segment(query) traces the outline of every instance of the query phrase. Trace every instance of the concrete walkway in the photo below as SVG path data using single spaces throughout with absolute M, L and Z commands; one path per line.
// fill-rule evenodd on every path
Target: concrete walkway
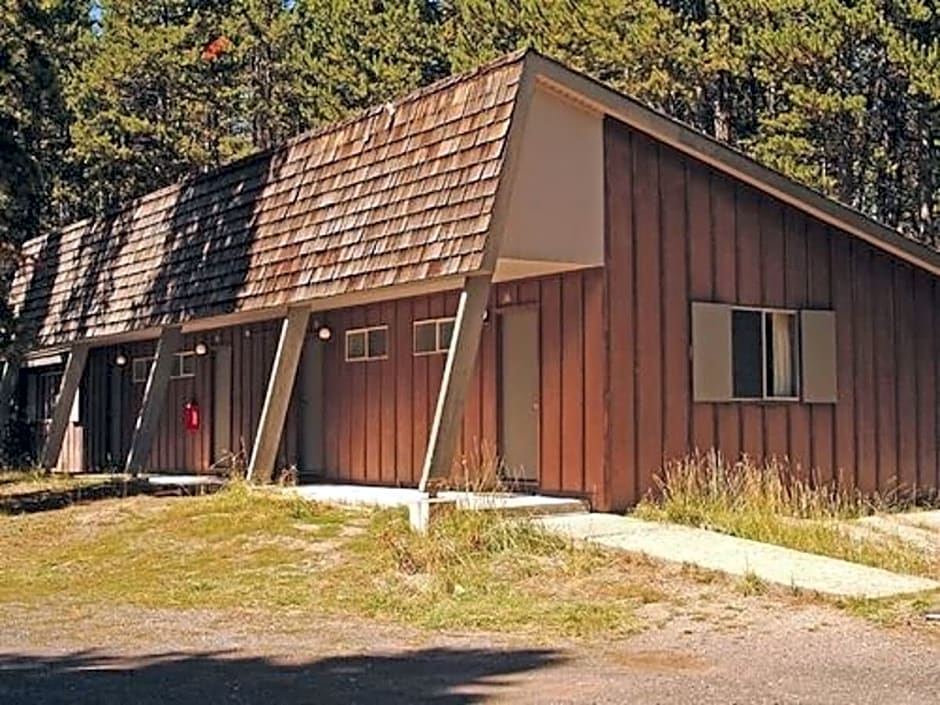
M 940 583 L 925 578 L 903 575 L 844 561 L 739 538 L 701 529 L 646 521 L 624 516 L 599 514 L 575 514 L 538 518 L 537 522 L 553 533 L 615 549 L 644 554 L 657 559 L 694 565 L 706 569 L 742 576 L 751 574 L 764 581 L 830 595 L 863 598 L 880 598 L 940 589 Z
M 439 500 L 453 502 L 459 509 L 480 510 L 496 510 L 506 512 L 515 512 L 531 516 L 540 515 L 567 514 L 586 511 L 587 505 L 580 500 L 539 495 L 497 492 L 441 491 L 436 495 Z M 428 499 L 428 495 L 416 489 L 346 484 L 309 484 L 283 488 L 283 492 L 295 495 L 309 501 L 350 506 L 375 507 L 407 507 Z

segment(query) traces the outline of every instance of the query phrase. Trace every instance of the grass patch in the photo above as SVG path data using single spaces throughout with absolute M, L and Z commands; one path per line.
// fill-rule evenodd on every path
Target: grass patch
M 936 609 L 940 604 L 940 590 L 924 594 L 894 598 L 872 599 L 860 598 L 844 599 L 836 602 L 836 606 L 850 614 L 873 621 L 884 626 L 897 626 L 901 624 L 907 624 L 923 622 L 926 612 Z
M 649 603 L 670 601 L 655 567 L 624 556 L 573 546 L 524 522 L 512 521 L 492 513 L 454 512 L 433 526 L 428 536 L 411 533 L 403 511 L 357 512 L 264 493 L 237 484 L 212 496 L 169 499 L 146 497 L 104 501 L 47 513 L 0 517 L 0 602 L 37 603 L 60 599 L 89 604 L 113 603 L 162 608 L 279 609 L 376 618 L 429 628 L 480 629 L 527 633 L 548 638 L 628 634 L 644 625 L 636 610 Z
M 860 494 L 831 485 L 810 483 L 796 476 L 787 465 L 774 461 L 759 465 L 745 457 L 733 464 L 726 462 L 718 453 L 691 456 L 667 466 L 658 479 L 658 492 L 640 503 L 635 514 L 642 518 L 679 523 L 718 531 L 732 535 L 850 561 L 902 573 L 940 577 L 940 568 L 931 557 L 894 538 L 863 540 L 849 536 L 840 524 L 869 513 L 884 504 L 864 499 Z

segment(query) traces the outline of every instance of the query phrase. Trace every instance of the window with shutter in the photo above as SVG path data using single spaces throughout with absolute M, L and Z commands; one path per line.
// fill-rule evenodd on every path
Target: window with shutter
M 836 384 L 835 314 L 831 311 L 795 311 L 780 309 L 744 307 L 695 301 L 692 305 L 692 336 L 693 400 L 718 402 L 739 400 L 794 401 L 802 400 L 808 403 L 834 403 L 837 397 Z

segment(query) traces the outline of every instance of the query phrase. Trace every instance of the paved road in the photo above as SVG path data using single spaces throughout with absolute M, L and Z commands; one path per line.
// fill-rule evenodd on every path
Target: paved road
M 451 705 L 491 702 L 520 703 L 742 704 L 927 705 L 940 702 L 940 633 L 885 632 L 822 607 L 809 606 L 728 615 L 727 622 L 677 618 L 663 628 L 618 643 L 545 645 L 496 635 L 431 635 L 370 622 L 317 620 L 299 616 L 230 615 L 225 613 L 160 611 L 125 608 L 99 612 L 66 609 L 60 617 L 0 605 L 0 703 L 36 705 L 110 703 L 205 705 L 211 703 L 320 704 L 337 703 L 435 703 Z M 63 638 L 65 622 L 75 630 Z

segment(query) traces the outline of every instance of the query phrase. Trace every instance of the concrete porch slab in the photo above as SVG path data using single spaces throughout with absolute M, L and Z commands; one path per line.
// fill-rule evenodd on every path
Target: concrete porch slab
M 580 515 L 545 517 L 536 520 L 540 525 L 556 534 L 619 550 L 643 554 L 657 559 L 693 565 L 703 568 L 741 576 L 752 574 L 763 581 L 814 592 L 845 597 L 882 598 L 940 589 L 940 583 L 926 578 L 903 575 L 840 560 L 730 536 L 702 529 L 645 521 L 630 517 L 608 514 L 586 514 Z
M 143 474 L 139 477 L 151 485 L 161 487 L 189 487 L 212 486 L 223 486 L 226 482 L 225 478 L 215 475 L 173 475 L 151 474 Z
M 574 499 L 500 492 L 484 493 L 453 491 L 443 491 L 436 494 L 439 499 L 455 503 L 458 508 L 472 510 L 489 510 L 538 515 L 586 513 L 588 507 L 584 502 Z M 413 488 L 407 488 L 338 484 L 312 484 L 285 488 L 284 491 L 311 501 L 352 506 L 381 507 L 406 507 L 428 498 L 427 494 Z

